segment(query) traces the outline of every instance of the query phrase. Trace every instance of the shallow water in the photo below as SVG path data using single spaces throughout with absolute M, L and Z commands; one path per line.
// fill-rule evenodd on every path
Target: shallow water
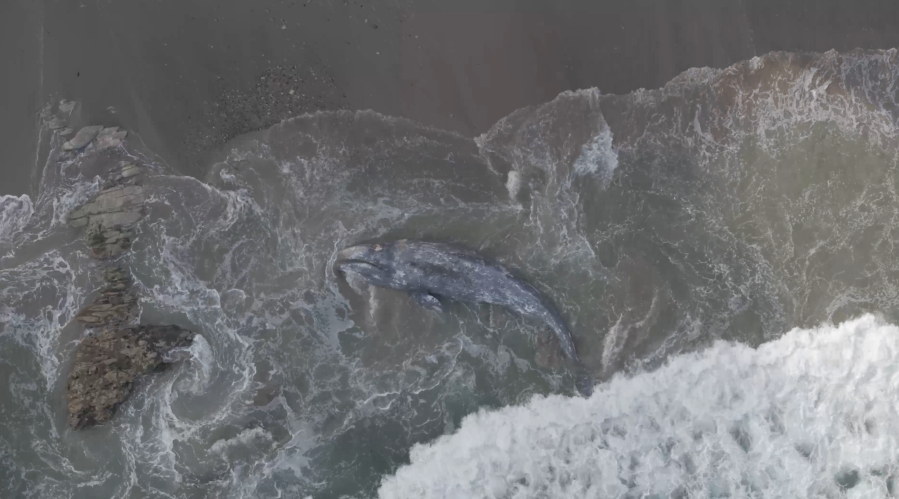
M 797 497 L 886 494 L 896 462 L 888 397 L 878 399 L 870 389 L 893 390 L 899 271 L 894 241 L 897 219 L 897 105 L 899 54 L 890 51 L 815 55 L 770 54 L 723 70 L 690 70 L 660 89 L 607 97 L 592 89 L 566 93 L 549 103 L 517 111 L 475 140 L 369 112 L 305 115 L 231 142 L 203 180 L 178 175 L 130 142 L 126 149 L 59 162 L 60 139 L 44 131 L 47 157 L 38 197 L 0 199 L 0 379 L 0 490 L 12 497 L 410 497 L 569 497 L 714 496 Z M 110 425 L 78 433 L 65 429 L 65 378 L 81 329 L 71 319 L 102 281 L 78 230 L 64 226 L 65 214 L 99 189 L 98 171 L 129 154 L 154 167 L 143 183 L 151 194 L 150 210 L 127 261 L 142 290 L 140 321 L 176 323 L 203 335 L 170 371 L 147 379 Z M 418 309 L 405 295 L 346 283 L 329 270 L 337 249 L 361 240 L 402 237 L 457 241 L 518 269 L 552 300 L 569 322 L 582 357 L 603 383 L 591 400 L 576 399 L 572 377 L 543 326 L 494 307 L 454 304 L 446 315 Z M 482 435 L 504 440 L 510 452 L 491 454 Z M 819 324 L 841 323 L 867 312 L 881 315 L 836 327 Z M 874 456 L 850 450 L 863 447 L 882 449 Z

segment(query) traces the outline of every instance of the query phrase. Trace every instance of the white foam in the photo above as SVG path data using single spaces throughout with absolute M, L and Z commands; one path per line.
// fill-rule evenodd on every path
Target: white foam
M 215 367 L 215 360 L 213 351 L 207 340 L 203 336 L 198 334 L 194 338 L 190 345 L 187 349 L 190 355 L 191 363 L 197 367 L 188 371 L 185 377 L 179 380 L 179 387 L 186 392 L 197 394 L 201 394 L 206 390 L 213 379 L 213 371 Z
M 0 196 L 0 242 L 11 239 L 13 235 L 21 230 L 27 224 L 34 212 L 34 208 L 31 200 L 28 195 L 17 196 L 6 195 Z
M 591 174 L 597 175 L 602 180 L 604 185 L 608 185 L 618 165 L 618 155 L 612 146 L 613 136 L 607 125 L 603 124 L 604 126 L 601 132 L 590 142 L 583 146 L 581 155 L 577 158 L 573 166 L 574 174 L 580 176 Z
M 36 360 L 39 365 L 47 388 L 51 388 L 58 378 L 60 365 L 58 355 L 60 348 L 58 341 L 61 330 L 77 312 L 81 301 L 74 270 L 58 249 L 43 254 L 35 255 L 33 259 L 14 268 L 0 271 L 0 332 L 11 334 L 19 344 L 36 352 Z M 42 284 L 46 292 L 42 302 L 35 299 L 34 289 L 41 289 Z
M 513 170 L 508 173 L 506 184 L 507 190 L 509 194 L 511 200 L 515 200 L 517 196 L 521 186 L 521 176 L 519 172 Z
M 839 485 L 855 481 L 845 478 L 857 474 L 857 483 L 845 492 L 848 497 L 888 497 L 887 481 L 898 465 L 899 415 L 894 406 L 899 397 L 899 329 L 870 315 L 838 325 L 793 331 L 757 349 L 719 342 L 703 352 L 675 357 L 659 370 L 630 377 L 621 376 L 600 387 L 591 398 L 536 397 L 525 405 L 477 413 L 466 417 L 457 433 L 411 449 L 411 463 L 383 480 L 379 493 L 380 498 L 575 497 L 830 497 L 842 496 Z
M 226 456 L 231 449 L 237 447 L 243 447 L 254 446 L 258 444 L 268 444 L 272 442 L 272 435 L 260 427 L 245 429 L 234 437 L 229 439 L 222 439 L 215 442 L 210 448 L 210 452 Z

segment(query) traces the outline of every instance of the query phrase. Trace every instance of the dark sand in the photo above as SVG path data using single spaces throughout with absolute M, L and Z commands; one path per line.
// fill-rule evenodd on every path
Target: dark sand
M 370 109 L 470 135 L 482 133 L 498 119 L 520 107 L 549 100 L 563 90 L 596 87 L 609 94 L 658 87 L 689 67 L 721 67 L 774 50 L 817 51 L 899 47 L 899 3 L 894 0 L 845 1 L 817 0 L 551 0 L 539 1 L 477 0 L 322 0 L 265 2 L 245 0 L 9 0 L 0 4 L 0 56 L 4 62 L 0 132 L 2 151 L 0 194 L 30 192 L 29 178 L 36 155 L 36 110 L 47 101 L 65 98 L 82 102 L 84 120 L 136 130 L 149 147 L 185 174 L 203 176 L 211 152 L 232 137 L 297 114 L 322 109 Z

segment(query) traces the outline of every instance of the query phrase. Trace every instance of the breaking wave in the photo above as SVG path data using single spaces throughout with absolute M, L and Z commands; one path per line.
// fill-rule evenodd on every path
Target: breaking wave
M 380 498 L 581 497 L 754 497 L 759 498 L 892 497 L 899 471 L 899 456 L 896 452 L 899 418 L 894 405 L 899 396 L 899 328 L 869 315 L 839 325 L 792 331 L 755 349 L 722 341 L 701 352 L 673 357 L 657 371 L 617 377 L 600 388 L 589 400 L 556 396 L 538 397 L 523 405 L 468 415 L 454 434 L 412 448 L 411 463 L 384 480 L 379 492 Z

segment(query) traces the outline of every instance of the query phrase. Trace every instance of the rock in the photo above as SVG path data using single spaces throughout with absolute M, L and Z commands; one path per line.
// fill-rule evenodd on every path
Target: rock
M 63 113 L 69 114 L 73 111 L 76 104 L 74 101 L 66 101 L 64 99 L 60 101 L 58 108 Z
M 83 148 L 91 142 L 104 127 L 98 125 L 96 126 L 90 126 L 84 127 L 78 131 L 75 137 L 64 143 L 63 148 L 66 152 Z
M 72 128 L 66 127 L 56 131 L 59 135 L 64 137 L 70 135 L 74 132 Z
M 129 178 L 135 176 L 140 173 L 141 169 L 134 165 L 128 165 L 123 168 L 121 175 L 124 178 Z
M 52 130 L 57 130 L 62 128 L 65 126 L 65 122 L 57 117 L 52 117 L 54 118 L 49 119 L 47 123 L 49 128 Z
M 67 380 L 68 412 L 68 423 L 71 428 L 78 430 L 108 422 L 113 416 L 118 406 L 126 400 L 138 379 L 162 365 L 164 354 L 172 349 L 189 345 L 195 334 L 176 326 L 135 326 L 121 329 L 104 329 L 85 338 L 78 347 L 73 368 Z
M 127 133 L 126 131 L 119 131 L 117 127 L 111 127 L 109 128 L 105 128 L 99 132 L 96 138 L 96 147 L 98 151 L 120 146 Z
M 89 220 L 87 217 L 82 217 L 84 218 L 79 218 L 74 220 L 70 220 L 69 223 L 70 226 L 75 228 L 79 227 L 83 227 L 87 225 Z

